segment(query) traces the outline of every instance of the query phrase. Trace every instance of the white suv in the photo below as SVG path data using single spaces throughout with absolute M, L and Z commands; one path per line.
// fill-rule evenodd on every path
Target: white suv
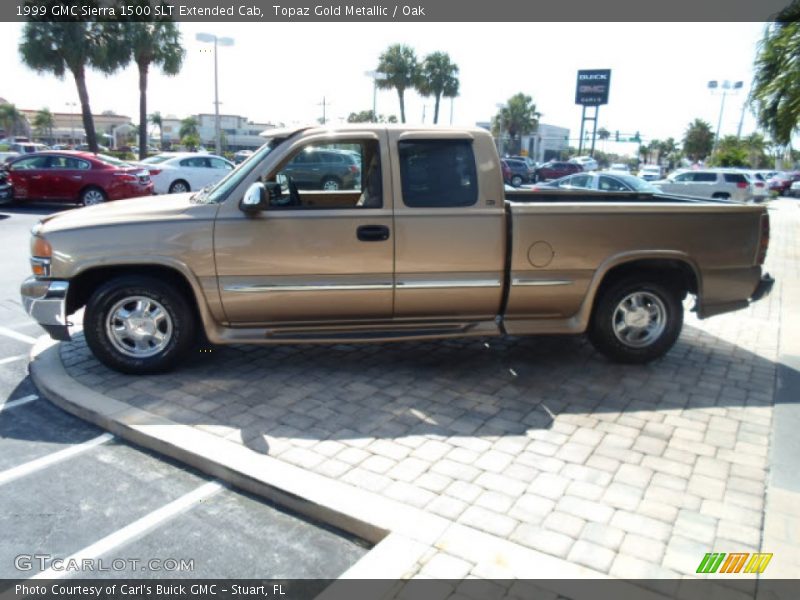
M 743 203 L 750 202 L 754 197 L 753 187 L 750 179 L 746 172 L 740 170 L 724 169 L 702 169 L 704 170 L 677 171 L 665 179 L 651 183 L 665 193 L 703 198 L 722 199 L 728 199 Z
M 582 167 L 583 171 L 596 171 L 599 167 L 598 162 L 590 156 L 579 156 L 571 159 L 569 162 L 573 163 L 578 164 Z

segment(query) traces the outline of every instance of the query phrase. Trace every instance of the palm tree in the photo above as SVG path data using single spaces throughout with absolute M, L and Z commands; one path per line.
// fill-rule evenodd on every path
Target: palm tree
M 541 113 L 536 110 L 536 106 L 531 97 L 521 92 L 510 98 L 494 118 L 492 129 L 495 133 L 502 137 L 506 132 L 512 142 L 519 137 L 536 130 Z
M 800 2 L 795 1 L 781 11 L 767 27 L 760 43 L 755 63 L 755 73 L 750 98 L 760 125 L 769 132 L 775 142 L 783 146 L 788 146 L 795 131 L 800 123 L 800 89 L 797 84 L 798 76 L 798 52 L 800 48 Z
M 435 100 L 433 124 L 437 124 L 439 115 L 440 101 L 446 90 L 451 92 L 455 88 L 457 94 L 459 67 L 452 62 L 448 54 L 443 52 L 434 52 L 425 58 L 419 70 L 416 87 L 422 97 L 433 96 Z
M 167 18 L 153 17 L 154 21 L 125 22 L 123 32 L 125 43 L 129 46 L 130 57 L 137 65 L 139 77 L 139 159 L 145 159 L 147 152 L 147 96 L 148 74 L 151 64 L 160 67 L 162 72 L 169 76 L 175 75 L 180 71 L 186 51 L 181 44 L 181 34 L 176 24 Z M 135 6 L 150 5 L 149 0 L 124 0 L 124 4 Z
M 125 45 L 119 42 L 119 27 L 113 23 L 71 21 L 55 22 L 30 21 L 25 24 L 19 49 L 22 60 L 27 66 L 40 73 L 51 73 L 62 79 L 68 71 L 73 76 L 77 89 L 82 111 L 82 119 L 88 145 L 93 153 L 98 151 L 97 141 L 86 82 L 86 69 L 92 67 L 109 75 L 125 63 Z M 86 2 L 83 6 L 96 6 L 97 2 Z
M 391 46 L 380 55 L 376 71 L 383 74 L 384 78 L 375 80 L 380 89 L 396 89 L 399 98 L 401 122 L 406 123 L 404 95 L 406 89 L 413 87 L 417 80 L 418 66 L 416 56 L 412 48 L 405 45 L 397 44 Z
M 53 115 L 48 108 L 44 108 L 36 113 L 33 121 L 33 125 L 39 134 L 52 142 L 52 131 L 55 123 Z
M 163 139 L 163 118 L 159 111 L 156 111 L 149 116 L 148 120 L 153 126 L 158 127 L 159 132 L 160 148 L 164 148 Z
M 17 126 L 23 118 L 21 113 L 14 104 L 7 103 L 3 104 L 0 104 L 0 123 L 2 125 L 6 138 L 12 138 L 15 136 L 17 130 Z
M 182 119 L 179 131 L 179 137 L 184 145 L 194 148 L 200 144 L 200 140 L 198 127 L 199 123 L 196 117 L 192 116 Z
M 454 98 L 458 96 L 460 91 L 460 83 L 458 78 L 452 78 L 447 81 L 443 90 L 443 97 L 449 98 L 451 102 L 450 104 L 451 110 L 450 115 L 451 125 L 452 121 L 453 102 Z
M 683 146 L 685 154 L 693 161 L 701 160 L 710 155 L 714 144 L 714 133 L 710 124 L 701 119 L 696 119 L 690 123 L 684 135 Z

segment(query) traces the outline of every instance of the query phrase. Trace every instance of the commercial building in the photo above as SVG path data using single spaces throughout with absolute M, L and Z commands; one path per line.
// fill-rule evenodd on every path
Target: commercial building
M 561 152 L 567 149 L 569 145 L 569 137 L 570 129 L 543 123 L 539 123 L 536 131 L 529 134 L 525 134 L 514 140 L 505 139 L 503 144 L 504 154 L 514 154 L 521 153 L 529 156 L 538 163 L 560 158 Z M 489 122 L 479 122 L 475 125 L 490 131 L 491 127 Z

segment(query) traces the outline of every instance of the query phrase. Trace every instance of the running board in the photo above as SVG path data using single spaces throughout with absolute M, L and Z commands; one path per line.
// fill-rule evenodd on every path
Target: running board
M 497 336 L 501 333 L 496 322 L 492 321 L 479 321 L 481 322 L 428 324 L 424 326 L 407 324 L 390 326 L 385 325 L 372 327 L 362 326 L 343 328 L 328 327 L 314 328 L 233 328 L 219 327 L 209 334 L 210 342 L 219 344 L 254 343 L 267 344 L 290 343 L 330 343 L 403 341 L 480 336 Z

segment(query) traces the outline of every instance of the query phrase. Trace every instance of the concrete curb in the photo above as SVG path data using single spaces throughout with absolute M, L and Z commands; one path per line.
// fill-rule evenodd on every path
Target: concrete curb
M 60 357 L 59 344 L 42 335 L 31 351 L 30 375 L 41 394 L 58 407 L 137 445 L 173 458 L 198 470 L 309 518 L 338 528 L 377 545 L 341 578 L 363 578 L 400 579 L 415 575 L 426 556 L 441 550 L 471 561 L 496 578 L 607 579 L 607 575 L 547 554 L 533 550 L 401 503 L 257 453 L 239 444 L 139 409 L 96 392 L 73 379 L 65 370 Z

